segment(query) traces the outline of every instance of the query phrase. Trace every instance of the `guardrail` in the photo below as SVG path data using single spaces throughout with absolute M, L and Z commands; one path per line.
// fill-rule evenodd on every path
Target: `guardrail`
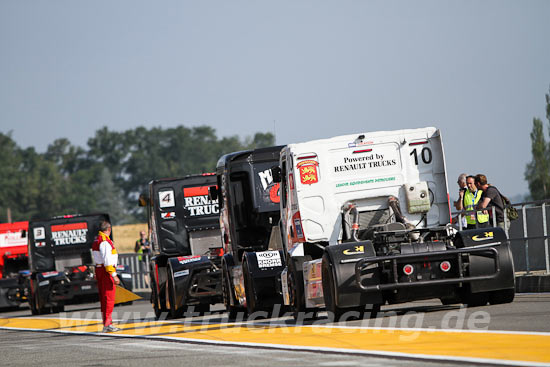
M 528 274 L 535 271 L 542 271 L 546 274 L 550 274 L 550 253 L 549 242 L 550 224 L 549 220 L 550 216 L 550 200 L 545 200 L 510 204 L 519 211 L 519 219 L 510 222 L 505 218 L 505 228 L 510 241 L 514 262 L 516 272 L 525 272 Z M 453 217 L 457 215 L 460 217 L 477 212 L 475 211 L 463 211 L 451 213 Z M 493 211 L 492 216 L 494 225 L 496 226 L 494 211 L 494 207 L 488 209 Z M 459 218 L 459 228 L 462 229 L 462 222 Z
M 149 255 L 144 255 L 132 253 L 128 253 L 126 254 L 119 254 L 119 263 L 122 265 L 128 265 L 132 276 L 133 286 L 133 292 L 150 292 L 149 279 L 149 274 L 147 269 L 149 269 Z M 139 260 L 140 255 L 143 260 Z

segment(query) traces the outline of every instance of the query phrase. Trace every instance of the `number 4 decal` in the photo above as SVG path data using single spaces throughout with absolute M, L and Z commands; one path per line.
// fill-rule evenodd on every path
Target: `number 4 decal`
M 429 147 L 424 147 L 418 155 L 418 153 L 416 147 L 410 154 L 414 159 L 415 165 L 419 165 L 419 160 L 418 156 L 419 154 L 421 158 L 421 159 L 424 164 L 430 164 L 432 161 L 432 152 Z
M 173 207 L 175 206 L 175 200 L 174 193 L 173 189 L 168 191 L 163 191 L 158 193 L 159 195 L 159 206 L 160 208 Z

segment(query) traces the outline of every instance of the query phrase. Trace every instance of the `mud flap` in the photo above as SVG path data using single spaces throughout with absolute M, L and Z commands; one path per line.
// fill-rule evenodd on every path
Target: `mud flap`
M 181 308 L 188 304 L 205 303 L 215 303 L 221 300 L 221 272 L 218 270 L 214 271 L 211 262 L 207 256 L 195 255 L 197 256 L 189 256 L 173 257 L 168 259 L 168 268 L 172 270 L 173 284 L 174 289 L 168 291 L 173 291 L 175 296 L 174 302 L 177 309 Z M 203 302 L 199 302 L 202 298 Z
M 334 275 L 336 298 L 336 306 L 343 308 L 361 306 L 369 304 L 383 304 L 382 292 L 362 292 L 357 285 L 355 278 L 355 267 L 356 261 L 365 257 L 375 257 L 376 255 L 372 241 L 360 241 L 328 246 L 325 249 L 334 269 Z M 380 284 L 380 272 L 377 264 L 373 264 L 366 269 L 362 277 L 362 284 L 366 286 L 375 286 Z
M 492 291 L 504 289 L 515 289 L 515 284 L 514 267 L 510 244 L 503 229 L 498 227 L 488 228 L 462 231 L 457 234 L 455 240 L 456 247 L 492 247 L 497 249 L 499 257 L 499 273 L 497 277 L 490 280 L 474 281 L 470 283 L 470 291 L 473 293 Z M 468 255 L 469 269 L 469 276 L 477 276 L 490 274 L 494 273 L 495 269 L 494 261 L 491 257 L 486 257 L 474 254 Z
M 255 302 L 259 308 L 271 308 L 275 303 L 283 304 L 282 296 L 279 291 L 281 287 L 277 285 L 280 280 L 280 276 L 286 265 L 284 254 L 282 250 L 275 251 L 248 252 L 243 255 L 243 264 L 246 262 L 246 268 L 249 274 L 243 274 L 244 277 L 248 277 L 247 280 L 252 283 L 253 292 L 255 296 Z M 245 268 L 243 265 L 243 271 Z

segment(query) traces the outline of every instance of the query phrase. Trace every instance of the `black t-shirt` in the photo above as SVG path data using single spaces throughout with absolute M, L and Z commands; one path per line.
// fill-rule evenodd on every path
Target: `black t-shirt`
M 504 222 L 504 204 L 501 197 L 500 193 L 497 188 L 493 186 L 489 186 L 483 193 L 481 199 L 480 197 L 480 202 L 483 202 L 486 197 L 491 199 L 488 206 L 495 205 L 496 218 L 497 222 Z M 490 207 L 488 210 L 490 216 L 492 217 L 492 210 Z

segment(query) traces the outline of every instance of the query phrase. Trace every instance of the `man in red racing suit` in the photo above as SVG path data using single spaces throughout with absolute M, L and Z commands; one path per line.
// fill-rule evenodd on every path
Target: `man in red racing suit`
M 111 332 L 120 331 L 120 329 L 112 325 L 112 314 L 114 306 L 116 286 L 121 283 L 116 272 L 116 268 L 118 260 L 118 255 L 113 243 L 110 238 L 112 229 L 110 223 L 103 220 L 100 224 L 100 230 L 92 246 L 92 253 L 95 264 L 95 271 L 101 306 L 101 310 L 104 328 L 102 332 Z

